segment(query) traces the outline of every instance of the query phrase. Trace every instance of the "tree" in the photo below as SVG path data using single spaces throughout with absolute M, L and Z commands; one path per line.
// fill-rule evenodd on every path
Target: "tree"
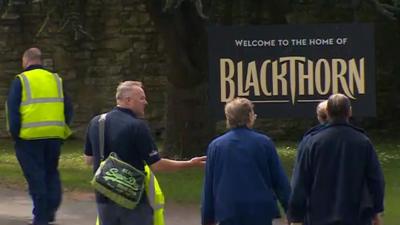
M 191 156 L 197 154 L 203 154 L 207 143 L 213 134 L 214 122 L 210 119 L 207 104 L 207 40 L 206 25 L 207 21 L 200 16 L 198 12 L 199 7 L 188 2 L 182 2 L 178 10 L 165 13 L 163 3 L 157 0 L 150 0 L 145 2 L 147 3 L 149 12 L 165 44 L 168 59 L 171 69 L 167 72 L 169 84 L 167 88 L 167 107 L 166 134 L 164 145 L 164 153 L 170 156 Z
M 285 0 L 220 0 L 216 1 L 208 0 L 168 0 L 164 1 L 158 0 L 148 0 L 147 4 L 149 12 L 165 42 L 166 50 L 172 70 L 168 72 L 168 78 L 170 85 L 168 89 L 168 101 L 166 138 L 164 148 L 169 155 L 189 156 L 201 152 L 212 135 L 215 123 L 207 113 L 207 67 L 207 39 L 206 28 L 207 24 L 217 24 L 230 25 L 235 23 L 244 24 L 284 24 L 289 22 L 287 18 L 300 5 L 312 8 L 319 12 L 315 15 L 317 20 L 337 22 L 333 15 L 338 13 L 338 10 L 345 10 L 348 17 L 343 17 L 338 21 L 347 22 L 354 21 L 358 10 L 365 4 L 369 3 L 380 14 L 393 21 L 400 12 L 397 7 L 374 0 L 352 0 L 351 2 L 335 0 L 299 0 L 295 1 Z M 329 16 L 324 19 L 324 14 Z

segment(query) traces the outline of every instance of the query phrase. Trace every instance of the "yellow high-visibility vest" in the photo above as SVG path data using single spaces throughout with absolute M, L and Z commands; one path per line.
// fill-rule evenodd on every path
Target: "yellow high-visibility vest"
M 61 79 L 57 74 L 51 73 L 43 69 L 34 69 L 18 75 L 16 76 L 20 79 L 22 88 L 21 103 L 19 111 L 21 115 L 21 127 L 19 135 L 20 139 L 31 140 L 36 139 L 57 138 L 66 139 L 72 132 L 65 122 L 64 109 L 64 99 Z
M 153 209 L 153 217 L 154 225 L 165 225 L 164 216 L 164 209 L 165 199 L 161 189 L 155 176 L 148 165 L 145 165 L 145 171 L 146 175 L 145 184 L 145 188 L 148 198 L 150 204 Z
M 145 189 L 150 205 L 153 209 L 153 224 L 156 225 L 165 225 L 164 214 L 164 205 L 165 201 L 164 196 L 161 189 L 155 176 L 148 165 L 145 165 L 145 171 L 146 175 L 145 184 Z M 96 221 L 96 225 L 100 225 L 99 217 L 97 217 Z

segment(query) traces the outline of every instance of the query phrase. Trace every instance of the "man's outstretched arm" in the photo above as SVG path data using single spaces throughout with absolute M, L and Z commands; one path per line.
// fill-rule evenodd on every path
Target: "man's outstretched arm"
M 196 167 L 204 167 L 206 160 L 206 156 L 203 156 L 199 157 L 195 157 L 189 160 L 185 161 L 180 161 L 167 159 L 163 158 L 158 161 L 150 166 L 151 170 L 155 172 L 160 171 L 175 171 L 187 168 Z

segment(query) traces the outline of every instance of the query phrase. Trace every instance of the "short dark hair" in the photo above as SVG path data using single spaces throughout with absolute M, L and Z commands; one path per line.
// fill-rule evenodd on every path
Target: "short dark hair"
M 327 105 L 327 111 L 329 116 L 331 120 L 344 119 L 348 118 L 350 115 L 351 107 L 351 103 L 349 99 L 349 98 L 342 94 L 334 94 L 329 97 Z

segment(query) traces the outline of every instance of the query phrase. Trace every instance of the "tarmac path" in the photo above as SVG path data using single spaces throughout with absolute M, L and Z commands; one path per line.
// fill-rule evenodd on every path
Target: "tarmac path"
M 96 214 L 95 204 L 93 194 L 87 193 L 66 193 L 64 197 L 62 205 L 57 215 L 57 225 L 94 225 Z M 27 193 L 21 190 L 10 189 L 6 188 L 0 188 L 0 225 L 25 225 L 30 221 L 31 217 L 32 203 Z M 198 205 L 167 203 L 165 212 L 166 218 L 166 225 L 200 225 L 200 206 Z M 273 225 L 277 225 L 284 224 L 277 221 Z

